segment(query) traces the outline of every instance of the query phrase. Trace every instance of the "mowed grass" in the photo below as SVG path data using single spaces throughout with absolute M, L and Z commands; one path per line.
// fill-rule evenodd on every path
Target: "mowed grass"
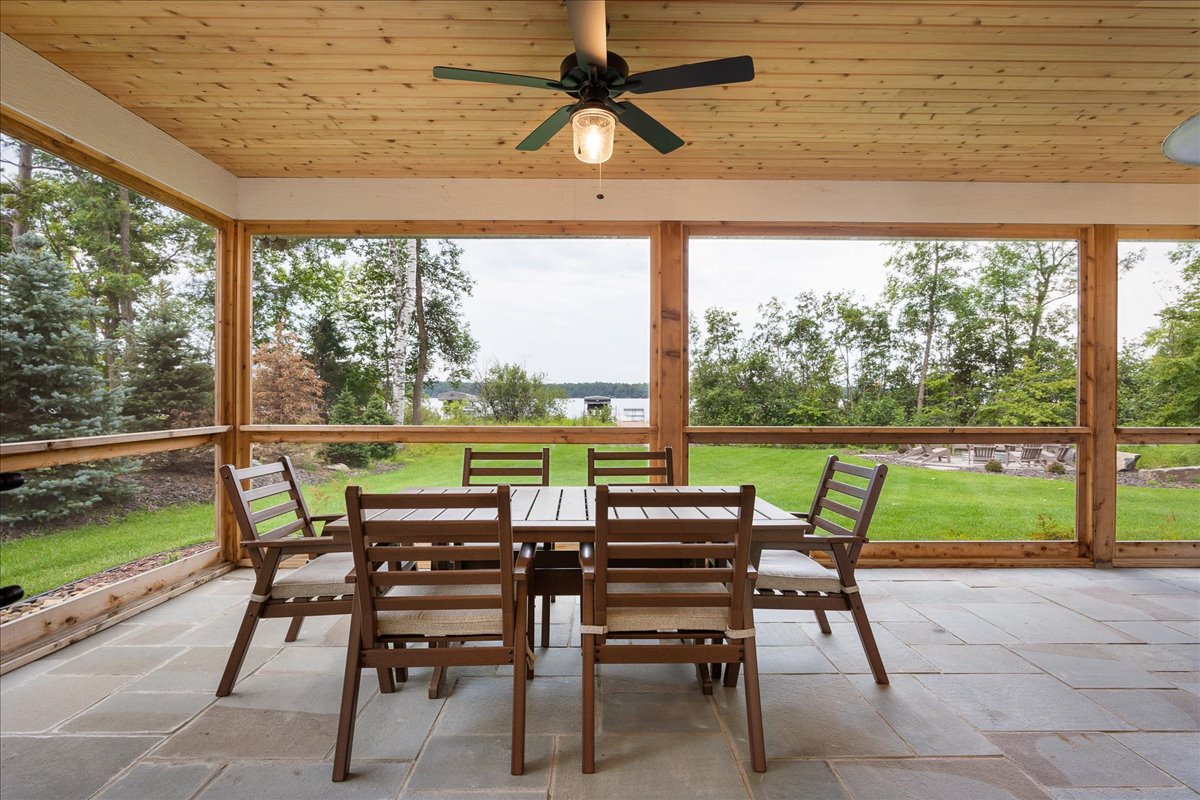
M 974 540 L 1071 539 L 1074 535 L 1074 481 L 946 471 L 893 464 L 869 535 L 876 540 Z M 209 539 L 213 530 L 213 505 L 205 504 L 134 513 L 110 523 L 0 544 L 0 584 L 20 583 L 31 595 L 147 555 Z M 756 484 L 759 495 L 787 509 L 806 510 L 829 450 L 754 446 L 698 446 L 691 449 L 691 482 L 695 485 Z M 372 470 L 347 474 L 305 489 L 312 513 L 333 513 L 343 508 L 345 486 L 354 483 L 373 493 L 418 486 L 457 486 L 461 479 L 462 445 L 419 445 L 406 448 L 391 461 Z M 1118 491 L 1118 539 L 1200 539 L 1200 489 L 1119 486 Z M 551 445 L 552 484 L 583 485 L 586 481 L 586 445 Z M 1177 461 L 1190 455 L 1172 452 L 1157 460 Z M 872 462 L 848 453 L 846 459 L 864 465 Z M 535 449 L 527 446 L 490 447 L 486 449 Z

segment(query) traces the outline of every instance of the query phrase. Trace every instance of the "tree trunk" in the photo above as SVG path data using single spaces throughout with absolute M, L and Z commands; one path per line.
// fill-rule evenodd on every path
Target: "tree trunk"
M 412 320 L 414 302 L 411 297 L 415 288 L 417 263 L 419 256 L 417 239 L 407 239 L 408 257 L 402 265 L 400 251 L 395 240 L 390 240 L 397 305 L 397 311 L 395 323 L 395 350 L 393 354 L 392 377 L 392 412 L 399 424 L 404 424 L 406 416 L 406 393 L 409 332 Z
M 428 364 L 429 343 L 424 310 L 423 264 L 418 261 L 415 273 L 414 290 L 414 308 L 417 330 L 417 356 L 413 379 L 412 412 L 412 425 L 422 425 L 422 414 L 423 390 Z
M 24 189 L 32 179 L 33 165 L 33 147 L 25 142 L 20 142 L 18 157 L 18 170 L 16 182 L 17 197 L 16 202 L 16 212 L 13 217 L 12 224 L 12 236 L 13 240 L 29 230 L 23 200 Z
M 129 190 L 123 186 L 118 186 L 119 206 L 119 242 L 121 258 L 120 269 L 122 273 L 128 275 L 133 272 L 132 253 L 131 210 Z M 127 291 L 119 298 L 118 303 L 124 336 L 124 350 L 122 360 L 126 370 L 133 359 L 134 349 L 134 299 Z
M 936 320 L 939 270 L 940 270 L 940 243 L 935 242 L 933 246 L 933 273 L 928 305 L 928 312 L 925 333 L 925 340 L 920 370 L 916 408 L 919 412 L 924 406 L 926 387 L 926 382 Z

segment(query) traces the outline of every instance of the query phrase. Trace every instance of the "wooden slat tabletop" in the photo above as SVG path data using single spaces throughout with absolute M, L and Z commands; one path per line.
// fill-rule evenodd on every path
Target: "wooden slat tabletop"
M 595 489 L 586 487 L 512 486 L 512 507 L 514 540 L 524 542 L 592 542 L 594 529 Z M 757 498 L 755 508 L 754 533 L 757 541 L 784 543 L 801 540 L 813 531 L 811 526 L 762 498 Z M 732 507 L 675 509 L 655 508 L 621 508 L 618 515 L 636 518 L 667 515 L 695 519 L 732 516 L 736 513 Z M 463 519 L 464 509 L 435 510 L 423 509 L 418 511 L 383 510 L 370 513 L 368 519 Z M 735 492 L 738 488 L 698 486 L 680 487 L 652 487 L 652 491 L 669 492 L 678 491 Z M 344 538 L 349 534 L 346 517 L 327 523 L 326 534 Z M 484 509 L 469 510 L 466 519 L 494 519 L 494 513 Z M 416 488 L 401 490 L 401 493 L 442 493 L 447 489 Z

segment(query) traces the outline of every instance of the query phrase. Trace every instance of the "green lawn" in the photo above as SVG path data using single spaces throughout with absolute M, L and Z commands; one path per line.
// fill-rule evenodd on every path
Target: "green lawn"
M 1070 481 L 933 470 L 906 466 L 892 466 L 870 534 L 877 540 L 1070 539 L 1074 534 L 1074 483 Z M 149 554 L 206 540 L 212 532 L 213 508 L 211 503 L 135 513 L 115 522 L 0 544 L 0 584 L 19 583 L 33 594 Z M 698 485 L 756 484 L 760 496 L 787 508 L 806 510 L 827 451 L 756 446 L 701 446 L 691 450 L 691 483 Z M 307 487 L 306 495 L 313 513 L 330 513 L 342 508 L 345 485 L 354 482 L 369 491 L 387 491 L 410 486 L 456 486 L 461 478 L 462 445 L 408 446 L 393 463 L 372 472 L 341 476 L 324 484 Z M 1122 539 L 1200 539 L 1200 489 L 1118 487 L 1118 537 Z M 577 445 L 552 445 L 552 482 L 561 485 L 583 485 L 586 475 L 586 447 Z

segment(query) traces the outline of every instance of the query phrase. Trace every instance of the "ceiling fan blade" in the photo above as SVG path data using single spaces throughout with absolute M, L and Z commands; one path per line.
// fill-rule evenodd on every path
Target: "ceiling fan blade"
M 585 67 L 589 65 L 595 66 L 602 75 L 607 70 L 607 25 L 605 7 L 605 0 L 566 0 L 567 9 L 578 63 Z
M 513 74 L 440 66 L 436 66 L 433 70 L 433 77 L 442 79 L 457 80 L 555 90 L 563 90 L 563 85 L 557 81 L 543 78 Z
M 734 57 L 694 63 L 650 71 L 631 76 L 628 81 L 632 93 L 640 94 L 750 81 L 755 77 L 753 61 L 750 56 Z
M 683 140 L 645 112 L 629 101 L 614 103 L 620 110 L 618 120 L 659 152 L 663 154 L 671 152 L 685 144 Z
M 516 149 L 526 151 L 534 151 L 539 149 L 544 145 L 569 122 L 573 105 L 568 105 L 560 108 L 542 123 L 521 142 L 517 145 Z

